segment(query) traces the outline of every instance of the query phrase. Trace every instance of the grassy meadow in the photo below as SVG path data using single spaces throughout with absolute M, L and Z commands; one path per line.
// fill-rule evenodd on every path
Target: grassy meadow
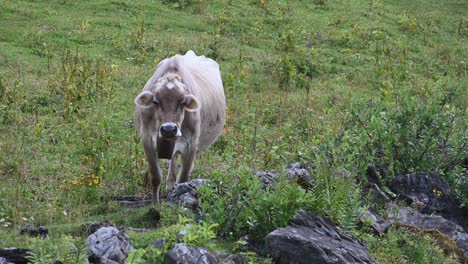
M 468 186 L 458 179 L 467 171 L 459 164 L 467 155 L 467 70 L 468 2 L 461 0 L 426 1 L 368 0 L 305 0 L 287 1 L 265 0 L 179 0 L 0 1 L 0 247 L 25 247 L 34 249 L 33 263 L 49 263 L 56 258 L 68 263 L 84 263 L 85 223 L 106 219 L 119 226 L 155 228 L 147 233 L 128 232 L 136 250 L 129 258 L 129 263 L 160 263 L 166 250 L 178 242 L 239 254 L 242 244 L 238 239 L 245 234 L 259 241 L 274 228 L 286 226 L 298 208 L 329 216 L 343 228 L 366 241 L 374 258 L 381 263 L 452 263 L 431 237 L 392 228 L 385 237 L 373 236 L 368 226 L 358 226 L 359 216 L 369 207 L 361 193 L 368 165 L 378 167 L 383 184 L 395 176 L 416 171 L 435 171 L 453 186 L 464 205 L 468 206 Z M 209 178 L 212 183 L 200 190 L 204 219 L 196 224 L 188 213 L 169 207 L 164 201 L 160 209 L 163 218 L 156 225 L 146 218 L 148 208 L 124 209 L 111 200 L 113 195 L 143 195 L 148 193 L 147 168 L 142 148 L 132 123 L 135 96 L 139 93 L 161 59 L 191 50 L 215 59 L 220 65 L 228 107 L 228 116 L 224 133 L 212 147 L 197 158 L 192 178 Z M 285 167 L 294 161 L 307 164 L 315 181 L 313 189 L 307 192 L 285 178 Z M 275 188 L 263 192 L 254 171 L 277 170 L 281 176 Z M 51 235 L 44 240 L 19 235 L 19 229 L 26 224 L 46 225 Z M 271 263 L 270 259 L 243 252 L 250 263 Z M 165 237 L 168 242 L 163 250 L 150 248 L 153 241 Z M 350 177 L 336 177 L 337 172 L 349 171 Z M 191 235 L 181 238 L 177 235 L 182 229 Z

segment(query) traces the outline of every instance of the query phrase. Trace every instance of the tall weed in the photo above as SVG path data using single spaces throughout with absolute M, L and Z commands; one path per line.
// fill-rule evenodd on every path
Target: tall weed
M 77 51 L 73 52 L 68 48 L 63 50 L 56 65 L 55 64 L 49 72 L 49 81 L 48 86 L 51 93 L 59 102 L 59 106 L 62 108 L 61 113 L 66 121 L 74 121 L 76 117 L 85 115 L 93 103 L 105 103 L 111 101 L 115 90 L 115 73 L 116 67 L 105 60 L 101 58 L 97 59 L 92 59 L 82 54 Z

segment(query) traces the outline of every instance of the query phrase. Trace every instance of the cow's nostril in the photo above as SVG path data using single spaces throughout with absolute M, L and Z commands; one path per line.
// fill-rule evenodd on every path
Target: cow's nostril
M 163 136 L 168 137 L 173 137 L 177 134 L 177 130 L 178 130 L 176 125 L 174 124 L 166 124 L 162 126 L 161 125 L 160 131 Z

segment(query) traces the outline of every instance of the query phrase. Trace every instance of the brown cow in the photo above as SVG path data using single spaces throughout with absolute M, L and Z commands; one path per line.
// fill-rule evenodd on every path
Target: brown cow
M 136 97 L 135 122 L 136 129 L 140 135 L 151 174 L 151 179 L 153 202 L 159 204 L 159 191 L 162 180 L 162 171 L 159 164 L 159 159 L 171 159 L 167 178 L 166 191 L 172 190 L 175 183 L 186 182 L 191 174 L 196 153 L 204 150 L 214 143 L 218 136 L 222 133 L 226 117 L 226 102 L 218 64 L 211 59 L 201 56 L 197 56 L 193 51 L 189 51 L 184 55 L 177 55 L 160 62 L 155 72 L 145 85 L 141 94 Z M 176 179 L 177 156 L 182 154 L 182 164 Z

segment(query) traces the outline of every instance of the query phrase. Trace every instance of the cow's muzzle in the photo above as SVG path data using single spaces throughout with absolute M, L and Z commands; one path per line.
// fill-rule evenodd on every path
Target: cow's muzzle
M 166 139 L 175 139 L 178 137 L 182 136 L 180 130 L 175 123 L 164 123 L 160 128 L 160 136 Z

